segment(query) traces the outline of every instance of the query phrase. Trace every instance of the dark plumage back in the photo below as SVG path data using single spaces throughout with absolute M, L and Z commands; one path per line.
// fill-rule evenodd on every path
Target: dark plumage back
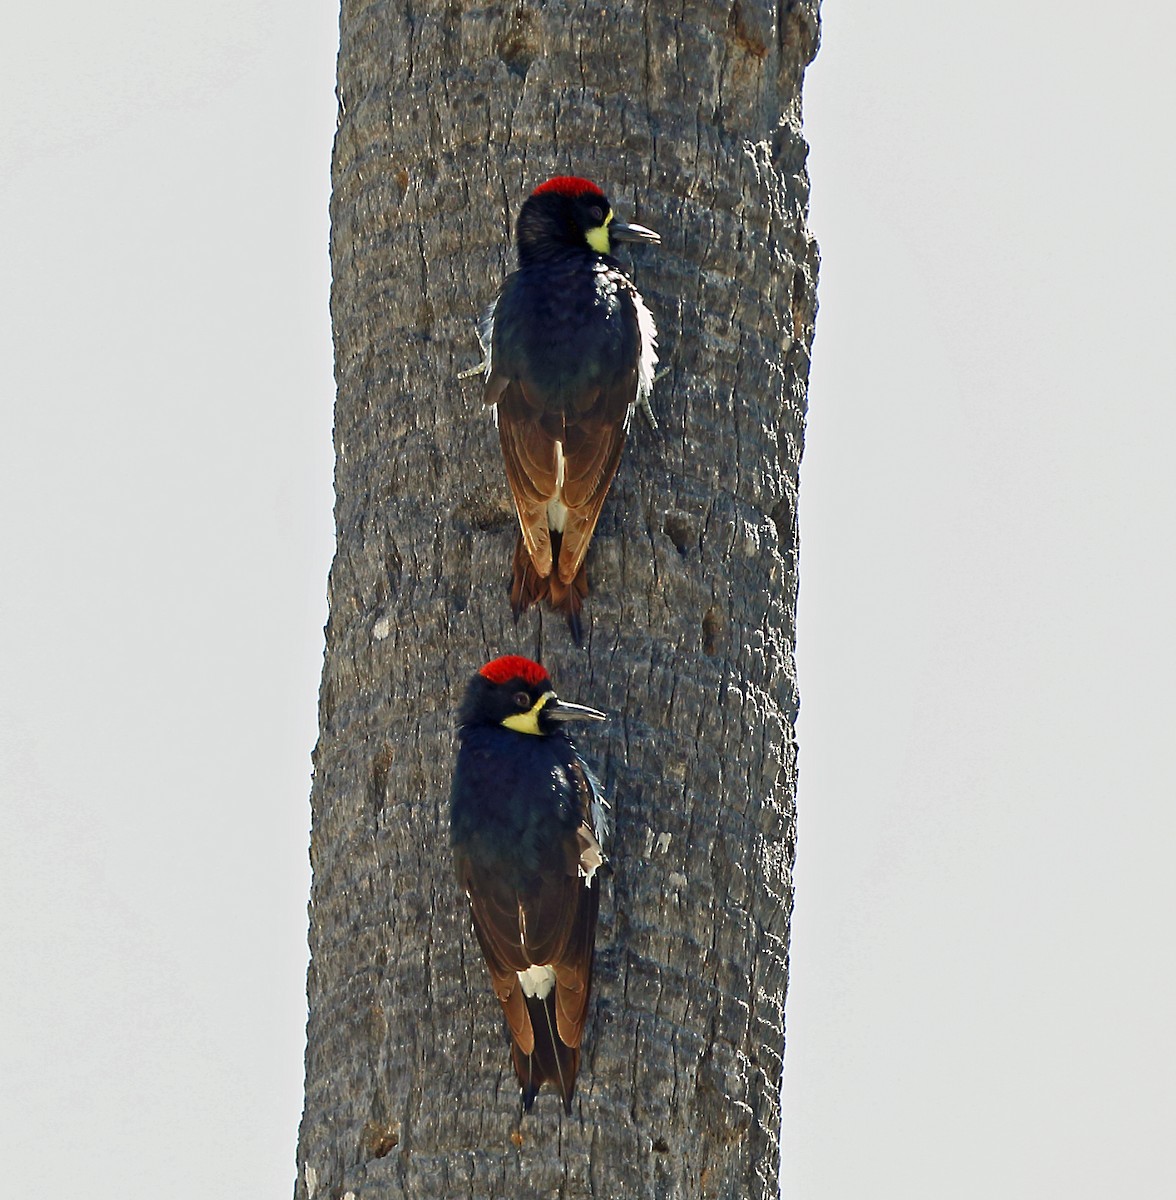
M 559 704 L 544 673 L 501 679 L 498 659 L 470 682 L 460 713 L 459 747 L 451 794 L 451 837 L 458 879 L 469 900 L 473 926 L 512 1037 L 512 1059 L 528 1111 L 543 1083 L 553 1083 L 570 1113 L 591 986 L 593 953 L 603 858 L 603 811 L 599 788 L 562 725 L 541 725 L 544 705 Z M 506 723 L 516 718 L 529 728 L 524 733 Z M 563 706 L 565 720 L 575 706 Z
M 511 603 L 516 616 L 543 598 L 566 616 L 577 644 L 581 639 L 580 609 L 588 587 L 584 561 L 600 512 L 619 463 L 633 409 L 649 396 L 656 359 L 656 325 L 634 285 L 615 258 L 597 247 L 628 230 L 629 240 L 657 240 L 653 232 L 614 221 L 608 199 L 592 182 L 574 177 L 559 177 L 536 189 L 522 206 L 516 232 L 520 267 L 507 278 L 481 329 L 487 363 L 484 403 L 496 406 L 501 449 L 521 528 L 512 566 Z

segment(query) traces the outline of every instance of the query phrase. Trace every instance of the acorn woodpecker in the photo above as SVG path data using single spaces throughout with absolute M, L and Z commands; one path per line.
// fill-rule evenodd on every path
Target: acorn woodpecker
M 587 179 L 562 175 L 539 186 L 523 204 L 516 225 L 518 265 L 481 321 L 479 335 L 485 358 L 485 404 L 495 406 L 501 445 L 521 529 L 514 556 L 511 602 L 515 617 L 543 598 L 567 617 L 576 644 L 581 642 L 580 608 L 588 590 L 584 559 L 609 487 L 617 468 L 634 407 L 647 409 L 657 361 L 655 321 L 640 294 L 611 251 L 614 242 L 660 243 L 659 235 L 643 226 L 620 223 L 602 189 Z
M 451 838 L 458 878 L 469 899 L 474 930 L 511 1033 L 513 1063 L 528 1112 L 542 1083 L 555 1084 L 570 1115 L 590 991 L 606 817 L 600 788 L 565 729 L 566 721 L 607 719 L 598 710 L 558 700 L 545 668 L 521 656 L 504 656 L 485 664 L 469 683 L 459 713 L 459 748 L 451 793 Z

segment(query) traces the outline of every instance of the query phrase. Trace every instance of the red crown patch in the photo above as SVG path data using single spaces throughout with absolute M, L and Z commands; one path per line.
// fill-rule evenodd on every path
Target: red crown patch
M 555 177 L 540 185 L 533 191 L 532 195 L 539 195 L 547 193 L 555 193 L 570 197 L 577 197 L 588 195 L 603 197 L 603 192 L 595 183 L 583 177 L 567 176 Z
M 529 659 L 516 655 L 506 655 L 491 661 L 480 669 L 479 674 L 493 683 L 501 684 L 514 679 L 522 679 L 531 687 L 549 679 L 545 668 Z

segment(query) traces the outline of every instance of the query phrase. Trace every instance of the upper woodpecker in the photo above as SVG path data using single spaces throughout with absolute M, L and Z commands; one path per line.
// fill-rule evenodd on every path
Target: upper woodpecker
M 487 664 L 470 680 L 459 713 L 459 748 L 451 795 L 451 836 L 458 878 L 468 896 L 474 929 L 510 1029 L 513 1064 L 521 1086 L 524 1108 L 529 1111 L 543 1082 L 553 1082 L 570 1114 L 591 982 L 605 828 L 604 807 L 599 787 L 563 726 L 571 720 L 606 720 L 603 712 L 558 700 L 545 668 L 525 658 L 506 655 Z
M 484 403 L 497 406 L 497 421 L 506 470 L 522 531 L 514 554 L 511 602 L 515 616 L 543 598 L 566 616 L 577 644 L 582 640 L 579 613 L 587 588 L 584 558 L 621 453 L 633 409 L 648 402 L 657 361 L 655 321 L 632 281 L 610 253 L 614 242 L 660 243 L 659 235 L 643 226 L 620 223 L 601 189 L 587 179 L 560 176 L 538 186 L 522 206 L 515 229 L 519 268 L 508 276 L 499 295 L 484 317 L 479 332 L 485 357 Z

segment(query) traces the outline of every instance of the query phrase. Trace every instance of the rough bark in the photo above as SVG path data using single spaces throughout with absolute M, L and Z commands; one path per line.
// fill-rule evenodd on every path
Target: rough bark
M 816 247 L 809 233 L 799 86 L 817 43 L 817 2 L 582 6 L 559 1 L 480 7 L 426 0 L 377 3 L 343 0 L 332 215 L 333 319 L 336 353 L 337 553 L 333 564 L 313 796 L 310 1009 L 296 1197 L 769 1197 L 777 1194 L 779 1102 L 794 838 L 796 495 L 815 304 Z M 555 173 L 582 173 L 602 183 L 620 214 L 658 229 L 665 244 L 633 254 L 634 275 L 659 324 L 665 376 L 654 391 L 660 433 L 637 420 L 590 552 L 586 647 L 577 651 L 561 618 L 532 612 L 513 624 L 505 592 L 516 529 L 492 422 L 480 405 L 480 382 L 455 379 L 479 358 L 473 323 L 510 266 L 513 216 L 530 188 Z M 562 695 L 611 711 L 612 723 L 579 739 L 613 796 L 615 828 L 597 943 L 596 984 L 573 1118 L 546 1092 L 523 1119 L 502 1021 L 452 871 L 446 818 L 455 708 L 467 677 L 489 658 L 513 651 L 543 659 Z

